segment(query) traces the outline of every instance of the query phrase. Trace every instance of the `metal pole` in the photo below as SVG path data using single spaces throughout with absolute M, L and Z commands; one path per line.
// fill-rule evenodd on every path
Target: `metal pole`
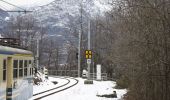
M 88 25 L 88 50 L 90 50 L 90 33 L 91 35 L 90 30 L 90 20 L 89 18 Z
M 88 21 L 88 50 L 90 50 L 90 18 Z M 90 67 L 91 63 L 86 64 L 88 65 L 88 79 L 90 79 Z
M 79 32 L 79 39 L 78 52 L 78 77 L 80 77 L 80 69 L 81 57 L 81 29 Z
M 39 38 L 37 38 L 37 50 L 36 61 L 36 65 L 38 71 L 39 65 Z
M 94 61 L 93 63 L 93 81 L 94 79 L 95 76 L 94 75 L 95 75 L 94 72 L 95 74 L 94 69 Z
M 78 51 L 78 77 L 82 76 L 80 75 L 81 67 L 80 69 L 81 65 L 81 39 L 82 35 L 81 37 L 82 33 L 83 26 L 82 21 L 82 11 L 83 3 L 82 5 L 83 1 L 81 0 L 80 5 L 81 8 L 80 9 L 81 23 L 80 29 L 79 32 L 79 38 Z

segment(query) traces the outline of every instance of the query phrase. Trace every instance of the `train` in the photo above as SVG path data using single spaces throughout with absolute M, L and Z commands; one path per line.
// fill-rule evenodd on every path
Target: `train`
M 7 46 L 0 45 L 0 100 L 27 100 L 32 97 L 33 93 L 33 78 L 34 70 L 35 70 L 33 65 L 34 60 L 33 53 L 30 51 L 24 49 Z

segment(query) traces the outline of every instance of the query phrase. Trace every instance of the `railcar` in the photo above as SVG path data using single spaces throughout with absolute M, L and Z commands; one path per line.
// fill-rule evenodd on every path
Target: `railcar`
M 28 100 L 28 98 L 32 97 L 33 93 L 33 85 L 32 78 L 34 73 L 33 60 L 34 60 L 32 52 L 23 49 L 15 48 L 7 46 L 1 46 L 0 44 L 0 100 Z

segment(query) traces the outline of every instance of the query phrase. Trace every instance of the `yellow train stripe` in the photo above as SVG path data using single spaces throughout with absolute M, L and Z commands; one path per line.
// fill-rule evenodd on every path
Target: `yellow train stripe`
M 14 54 L 14 56 L 21 56 L 28 57 L 32 57 L 32 55 L 28 54 Z
M 8 98 L 12 98 L 10 97 L 14 98 L 20 95 L 20 93 L 16 93 L 16 94 L 11 95 L 13 96 L 7 96 Z M 2 96 L 0 96 L 0 99 L 3 99 L 1 100 L 5 99 L 6 96 L 4 95 Z

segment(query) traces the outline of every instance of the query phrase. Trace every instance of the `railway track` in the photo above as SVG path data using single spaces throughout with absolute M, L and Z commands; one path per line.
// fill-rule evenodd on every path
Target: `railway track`
M 61 79 L 66 79 L 68 82 L 62 85 L 33 95 L 33 97 L 35 97 L 33 100 L 39 100 L 39 99 L 42 99 L 51 95 L 58 93 L 58 92 L 61 92 L 67 89 L 68 89 L 76 85 L 76 84 L 78 84 L 79 80 L 75 79 L 75 78 L 69 78 L 68 80 L 67 78 L 61 78 Z M 71 82 L 69 79 L 72 79 L 76 81 L 74 84 L 67 86 Z M 44 94 L 44 95 L 41 96 L 40 97 L 35 97 L 35 96 L 41 95 L 41 94 Z M 62 89 L 59 89 L 59 88 L 62 88 Z M 56 90 L 56 89 L 59 89 L 59 90 Z M 44 93 L 47 93 L 47 94 L 44 94 Z M 65 88 L 64 86 L 66 86 Z M 64 88 L 62 88 L 63 86 Z M 53 91 L 52 93 L 51 91 Z M 49 94 L 48 92 L 50 92 Z M 55 90 L 56 90 L 56 91 Z

